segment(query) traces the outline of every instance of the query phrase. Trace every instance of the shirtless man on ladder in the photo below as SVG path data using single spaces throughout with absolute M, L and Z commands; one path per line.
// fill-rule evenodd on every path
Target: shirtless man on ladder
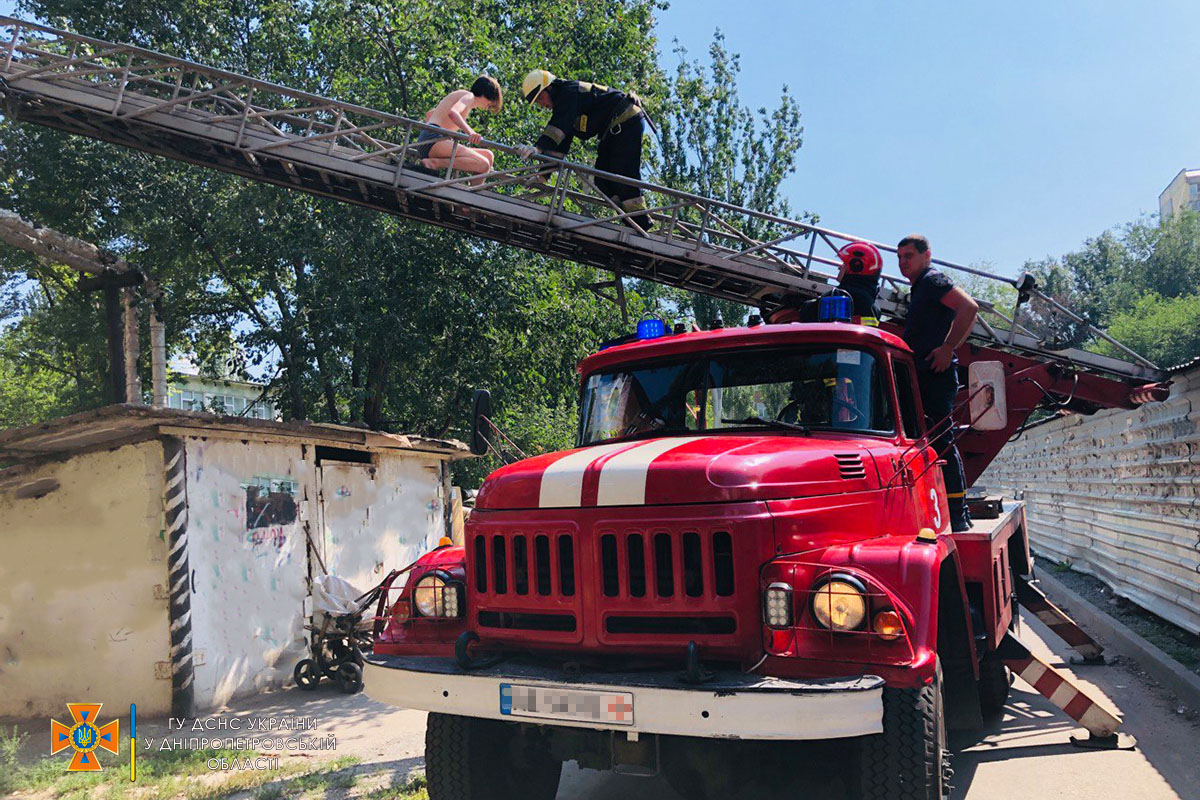
M 502 109 L 502 91 L 496 79 L 488 76 L 479 76 L 468 90 L 457 90 L 447 95 L 426 115 L 425 123 L 450 131 L 460 131 L 467 134 L 470 145 L 478 145 L 483 137 L 469 125 L 466 118 L 472 109 L 481 108 L 497 113 Z M 450 166 L 452 153 L 454 169 L 473 174 L 482 174 L 493 170 L 494 152 L 485 148 L 470 147 L 460 143 L 455 150 L 455 142 L 437 131 L 422 130 L 415 143 L 415 151 L 423 166 L 432 170 L 442 170 Z

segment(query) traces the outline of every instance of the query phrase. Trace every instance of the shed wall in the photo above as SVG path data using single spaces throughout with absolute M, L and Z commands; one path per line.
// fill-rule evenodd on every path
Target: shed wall
M 58 488 L 40 497 L 17 498 L 15 489 L 0 493 L 0 693 L 0 716 L 52 716 L 69 719 L 66 702 L 104 702 L 101 720 L 126 711 L 134 701 L 147 714 L 166 714 L 170 709 L 171 681 L 155 678 L 155 664 L 169 659 L 167 600 L 155 598 L 155 586 L 166 584 L 166 546 L 162 533 L 163 454 L 160 443 L 154 441 L 83 455 L 32 470 L 22 485 L 45 479 L 57 480 Z
M 327 460 L 318 466 L 314 444 L 215 438 L 187 437 L 188 555 L 194 581 L 191 602 L 195 672 L 195 704 L 201 711 L 291 680 L 294 664 L 306 656 L 305 599 L 309 592 L 308 576 L 319 574 L 320 564 L 308 560 L 306 529 L 326 568 L 365 591 L 379 582 L 389 570 L 403 567 L 434 546 L 445 530 L 439 458 L 407 451 L 375 451 L 372 465 Z
M 1104 411 L 1091 416 L 1071 416 L 1033 428 L 1007 447 L 980 478 L 979 485 L 1006 492 L 1024 491 L 1032 545 L 1041 553 L 1071 564 L 1073 568 L 1100 578 L 1122 596 L 1192 632 L 1200 634 L 1200 370 L 1177 376 L 1169 399 L 1130 411 Z

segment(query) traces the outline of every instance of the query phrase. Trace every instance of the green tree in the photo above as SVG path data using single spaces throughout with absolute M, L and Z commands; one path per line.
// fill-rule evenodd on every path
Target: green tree
M 594 271 L 299 194 L 6 121 L 0 134 L 6 194 L 21 213 L 117 250 L 156 275 L 166 290 L 173 347 L 200 351 L 227 346 L 230 330 L 254 360 L 280 365 L 272 389 L 287 417 L 367 421 L 433 435 L 452 435 L 465 418 L 472 383 L 490 385 L 501 406 L 511 400 L 514 408 L 557 407 L 574 394 L 574 359 L 616 332 L 611 314 L 576 285 L 595 278 Z M 29 0 L 23 10 L 88 34 L 137 44 L 359 103 L 420 116 L 445 93 L 487 70 L 511 88 L 532 65 L 635 88 L 650 96 L 658 79 L 652 16 L 659 4 L 642 0 L 565 4 L 540 0 L 512 3 L 317 0 L 295 4 L 249 0 L 208 0 L 168 11 L 158 2 L 95 3 L 72 0 Z M 482 129 L 494 138 L 529 139 L 544 120 L 518 103 L 511 103 L 503 132 L 496 121 L 482 121 Z M 16 269 L 5 276 L 18 283 L 32 277 Z
M 794 212 L 781 189 L 783 181 L 796 171 L 796 159 L 803 140 L 798 103 L 784 84 L 776 108 L 752 110 L 741 101 L 737 88 L 740 66 L 739 57 L 726 49 L 724 37 L 718 29 L 709 48 L 707 63 L 690 60 L 685 49 L 677 44 L 674 51 L 680 60 L 667 88 L 672 101 L 660 114 L 661 146 L 656 165 L 656 181 L 667 186 L 780 217 L 791 218 Z M 639 282 L 637 292 L 670 313 L 693 317 L 705 327 L 719 317 L 728 325 L 743 323 L 749 309 L 743 304 Z M 734 220 L 744 234 L 756 239 L 772 239 L 785 234 L 784 228 L 756 217 Z M 699 225 L 698 214 L 684 213 L 684 218 Z M 800 216 L 816 222 L 816 216 L 807 212 Z
M 1166 299 L 1152 290 L 1139 298 L 1129 309 L 1114 314 L 1107 332 L 1116 339 L 1160 366 L 1168 367 L 1184 363 L 1200 355 L 1200 294 L 1193 293 Z M 1103 342 L 1100 349 L 1117 357 L 1123 357 L 1117 349 Z
M 1076 291 L 1075 298 L 1077 305 L 1072 309 L 1086 318 L 1094 325 L 1103 326 L 1107 324 L 1114 310 L 1126 307 L 1138 290 L 1127 281 L 1135 262 L 1121 238 L 1112 231 L 1106 231 L 1099 236 L 1087 240 L 1081 250 L 1063 255 L 1062 266 L 1073 282 Z
M 21 252 L 6 260 L 8 269 L 13 269 L 13 261 L 24 263 L 22 268 L 38 278 L 21 283 L 7 282 L 4 299 L 0 303 L 0 428 L 43 421 L 104 403 L 106 356 L 99 305 L 96 295 L 84 295 L 74 289 L 75 275 L 68 270 L 38 264 Z
M 1161 221 L 1144 218 L 1086 240 L 1080 249 L 1057 258 L 1027 262 L 1025 269 L 1035 275 L 1042 291 L 1126 345 L 1161 365 L 1180 363 L 1200 354 L 1194 325 L 1188 328 L 1200 279 L 1200 214 L 1189 210 L 1176 217 Z M 1119 351 L 1045 303 L 1035 300 L 1022 309 L 1029 326 L 1058 342 L 1072 346 L 1085 346 L 1124 358 Z
M 993 305 L 998 312 L 1010 317 L 1017 297 L 1017 290 L 1007 283 L 966 273 L 949 271 L 951 279 L 975 299 Z M 980 262 L 971 266 L 981 271 L 995 273 L 994 265 L 988 262 Z M 989 322 L 994 324 L 998 321 L 990 318 Z

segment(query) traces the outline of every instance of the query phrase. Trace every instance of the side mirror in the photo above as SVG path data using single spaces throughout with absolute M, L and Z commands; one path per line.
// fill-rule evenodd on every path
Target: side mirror
M 489 391 L 485 389 L 475 390 L 473 402 L 471 435 L 469 445 L 470 452 L 475 455 L 482 456 L 488 452 L 488 435 L 491 431 L 489 422 L 492 411 L 491 396 Z
M 968 372 L 968 388 L 970 420 L 972 428 L 983 431 L 1002 430 L 1007 427 L 1006 382 L 1002 363 L 998 361 L 978 361 L 970 364 Z

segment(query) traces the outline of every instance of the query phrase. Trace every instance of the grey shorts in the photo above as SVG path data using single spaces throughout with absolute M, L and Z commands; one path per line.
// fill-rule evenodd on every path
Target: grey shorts
M 444 139 L 444 134 L 437 131 L 426 130 L 422 130 L 419 135 L 416 141 L 414 151 L 418 159 L 425 159 L 430 157 L 430 150 L 435 142 Z

